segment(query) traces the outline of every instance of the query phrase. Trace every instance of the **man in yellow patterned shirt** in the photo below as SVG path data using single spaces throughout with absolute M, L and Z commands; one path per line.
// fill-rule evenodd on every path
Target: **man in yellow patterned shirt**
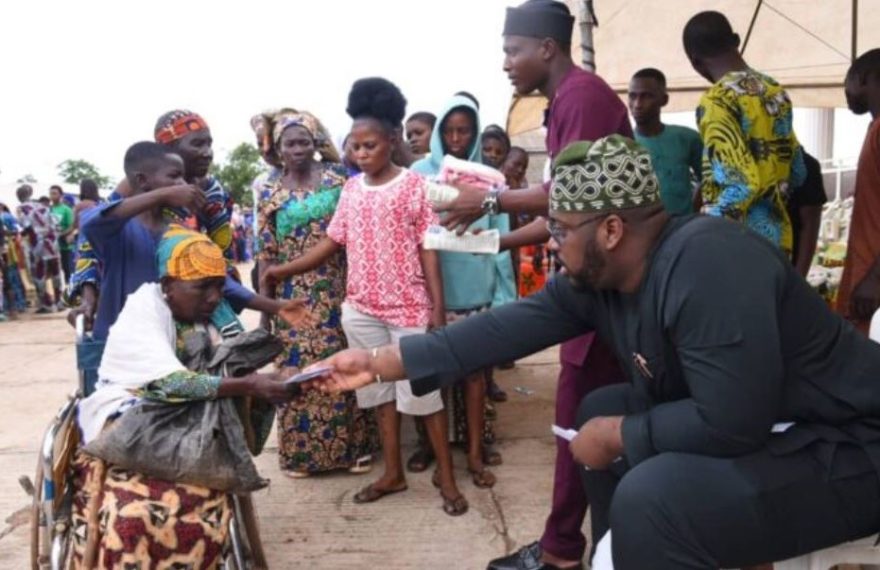
M 801 150 L 792 127 L 792 104 L 786 92 L 775 80 L 748 67 L 738 51 L 740 39 L 733 31 L 726 17 L 719 12 L 707 11 L 693 16 L 685 27 L 683 35 L 684 48 L 695 70 L 714 85 L 702 96 L 697 112 L 697 121 L 704 147 L 703 154 L 702 192 L 705 212 L 710 215 L 727 218 L 743 223 L 790 254 L 793 245 L 791 223 L 786 210 L 786 201 L 789 190 L 800 185 L 807 174 Z

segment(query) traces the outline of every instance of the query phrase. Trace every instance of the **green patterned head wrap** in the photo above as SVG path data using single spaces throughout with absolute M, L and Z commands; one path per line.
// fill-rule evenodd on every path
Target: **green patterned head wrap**
M 553 166 L 553 181 L 551 186 L 549 208 L 551 212 L 574 212 L 593 213 L 610 212 L 647 206 L 660 203 L 659 183 L 654 171 L 649 153 L 645 148 L 628 138 L 616 134 L 599 139 L 594 142 L 585 141 L 573 143 L 565 148 L 557 157 Z

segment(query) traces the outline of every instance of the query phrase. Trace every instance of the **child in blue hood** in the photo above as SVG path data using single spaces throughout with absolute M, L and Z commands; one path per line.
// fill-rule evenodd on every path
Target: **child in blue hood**
M 513 281 L 512 263 L 508 252 L 497 255 L 475 255 L 467 253 L 440 252 L 447 319 L 450 323 L 491 307 L 502 279 Z M 466 382 L 453 388 L 449 400 L 452 410 L 454 442 L 467 443 L 468 468 L 476 486 L 487 488 L 495 484 L 495 476 L 485 467 L 485 463 L 498 464 L 502 458 L 496 452 L 484 452 L 484 439 L 494 440 L 493 428 L 486 416 L 486 374 L 481 370 L 469 376 Z M 434 176 L 439 173 L 444 155 L 448 154 L 460 159 L 482 164 L 479 110 L 473 98 L 459 93 L 451 99 L 438 117 L 437 125 L 432 134 L 429 155 L 411 166 L 413 170 L 427 176 Z M 476 221 L 468 230 L 496 229 L 504 233 L 509 231 L 509 217 L 505 214 L 498 216 L 487 215 Z M 407 465 L 414 470 L 426 469 L 431 460 L 427 445 L 421 445 Z M 508 275 L 499 275 L 499 270 L 506 267 Z

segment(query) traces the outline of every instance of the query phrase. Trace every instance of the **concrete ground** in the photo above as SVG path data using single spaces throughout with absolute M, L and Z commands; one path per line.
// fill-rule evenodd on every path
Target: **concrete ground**
M 261 473 L 272 480 L 270 487 L 255 496 L 271 568 L 347 569 L 356 568 L 481 570 L 490 559 L 510 552 L 539 538 L 550 503 L 555 443 L 549 429 L 552 422 L 557 353 L 551 349 L 519 362 L 514 370 L 496 373 L 511 400 L 498 406 L 499 419 L 497 427 L 504 464 L 494 469 L 499 481 L 493 490 L 476 489 L 467 475 L 463 453 L 455 452 L 457 478 L 471 508 L 467 514 L 456 519 L 443 514 L 438 493 L 431 485 L 429 472 L 408 476 L 409 490 L 370 505 L 354 505 L 351 495 L 377 476 L 381 463 L 372 474 L 357 476 L 342 473 L 291 481 L 279 473 L 274 435 L 268 448 L 256 461 Z M 24 569 L 29 567 L 28 498 L 17 483 L 21 474 L 33 477 L 38 445 L 44 428 L 77 383 L 72 331 L 61 314 L 25 317 L 20 321 L 0 323 L 0 559 L 0 569 Z M 410 434 L 405 454 L 412 452 L 411 423 L 403 425 Z M 253 313 L 245 317 L 251 326 L 257 321 Z

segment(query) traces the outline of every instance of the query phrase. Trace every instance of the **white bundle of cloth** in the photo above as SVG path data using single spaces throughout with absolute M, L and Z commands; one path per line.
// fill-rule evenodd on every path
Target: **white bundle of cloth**
M 171 311 L 164 299 L 159 283 L 145 283 L 127 298 L 125 306 L 110 331 L 99 370 L 99 379 L 96 391 L 79 404 L 78 420 L 83 436 L 83 443 L 88 444 L 100 434 L 107 419 L 140 401 L 134 394 L 141 388 L 172 373 L 187 369 L 177 356 L 175 351 L 176 331 Z

